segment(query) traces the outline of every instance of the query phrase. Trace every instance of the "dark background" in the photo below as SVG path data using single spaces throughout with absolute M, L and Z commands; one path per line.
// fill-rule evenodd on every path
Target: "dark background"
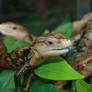
M 39 34 L 44 30 L 47 28 L 49 29 L 53 29 L 59 24 L 60 24 L 67 14 L 69 14 L 71 18 L 72 21 L 79 19 L 85 14 L 91 11 L 92 9 L 92 0 L 0 0 L 0 23 L 10 21 L 19 23 L 29 28 L 31 32 L 33 32 L 35 34 Z

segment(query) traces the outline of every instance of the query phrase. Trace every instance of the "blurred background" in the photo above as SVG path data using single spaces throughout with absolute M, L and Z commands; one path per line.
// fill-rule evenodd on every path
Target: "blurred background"
M 58 24 L 62 23 L 62 22 L 67 14 L 69 14 L 71 19 L 71 21 L 77 20 L 79 19 L 85 14 L 91 11 L 92 9 L 92 0 L 0 0 L 0 23 L 10 21 L 18 23 L 23 25 L 30 29 L 31 32 L 35 34 L 42 34 L 40 33 L 44 31 L 43 30 L 47 29 L 47 28 L 51 30 L 55 28 Z

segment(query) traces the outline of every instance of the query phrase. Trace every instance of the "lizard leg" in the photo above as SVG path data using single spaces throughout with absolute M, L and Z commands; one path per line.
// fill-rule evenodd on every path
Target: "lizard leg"
M 25 75 L 24 77 L 23 86 L 23 92 L 30 92 L 30 83 L 34 74 L 33 74 L 31 70 L 31 74 L 29 71 L 28 76 Z
M 30 69 L 28 70 L 24 73 L 23 83 L 22 87 L 24 92 L 29 92 L 30 88 L 30 82 L 29 84 L 30 80 L 30 76 L 32 72 Z
M 16 92 L 23 92 L 21 84 L 21 78 L 24 73 L 25 71 L 26 73 L 26 70 L 30 68 L 30 66 L 28 62 L 26 62 L 20 70 L 16 73 L 14 77 L 15 81 L 15 84 Z
M 31 70 L 27 70 L 24 74 L 23 82 L 22 87 L 25 88 L 27 83 L 27 81 L 29 77 Z

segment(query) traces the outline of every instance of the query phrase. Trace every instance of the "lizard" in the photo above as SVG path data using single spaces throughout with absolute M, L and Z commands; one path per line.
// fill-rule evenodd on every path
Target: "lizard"
M 75 31 L 73 32 L 74 36 L 70 38 L 73 40 L 74 48 L 77 50 L 75 51 L 81 53 L 77 55 L 70 63 L 71 67 L 73 68 L 80 73 L 85 76 L 84 79 L 90 77 L 92 74 L 92 70 L 91 72 L 92 68 L 92 20 L 89 20 L 83 27 L 83 28 L 79 33 L 79 29 L 78 32 L 74 34 Z M 59 90 L 64 88 L 65 85 L 67 85 L 67 81 L 56 81 L 52 83 L 59 89 Z M 77 29 L 76 30 L 77 32 Z
M 17 24 L 13 22 L 4 22 L 6 23 L 1 23 L 0 26 L 0 33 L 4 35 L 4 36 L 11 37 L 18 40 L 21 40 L 31 43 L 31 41 L 32 33 L 31 35 L 29 29 L 28 29 L 25 27 L 19 24 Z
M 62 34 L 58 33 L 48 33 L 50 34 L 40 36 L 38 37 L 32 36 L 32 40 L 30 45 L 21 47 L 22 48 L 18 48 L 10 53 L 8 53 L 6 47 L 3 51 L 2 49 L 6 46 L 4 46 L 3 41 L 1 41 L 0 46 L 0 69 L 16 69 L 17 71 L 14 78 L 15 80 L 15 84 L 16 92 L 23 92 L 22 86 L 20 82 L 22 75 L 29 69 L 34 68 L 40 64 L 39 59 L 44 58 L 51 56 L 54 56 L 68 54 L 73 50 L 72 45 L 72 43 L 70 39 L 65 38 Z
M 77 46 L 80 48 L 78 48 L 80 53 L 80 54 L 74 58 L 74 59 L 71 63 L 71 65 L 74 69 L 78 71 L 86 77 L 84 78 L 86 78 L 92 75 L 91 69 L 92 65 L 92 20 L 90 20 L 85 24 L 83 32 L 84 34 L 83 33 L 84 36 L 82 38 L 80 37 L 81 38 Z
M 73 30 L 72 37 L 76 36 L 76 35 L 81 33 L 83 30 L 84 25 L 85 27 L 85 23 L 86 25 L 88 21 L 92 20 L 92 12 L 85 14 L 80 20 L 74 21 L 72 22 L 73 28 L 74 32 Z

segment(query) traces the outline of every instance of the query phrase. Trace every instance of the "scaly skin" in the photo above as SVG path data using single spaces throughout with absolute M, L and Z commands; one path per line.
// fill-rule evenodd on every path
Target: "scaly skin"
M 92 75 L 92 50 L 89 50 L 85 52 L 80 53 L 77 57 L 76 55 L 76 57 L 71 63 L 70 65 L 76 70 L 85 76 L 85 78 L 86 78 Z
M 31 42 L 31 38 L 32 36 L 29 31 L 29 30 L 21 25 L 11 22 L 8 22 L 0 24 L 0 33 L 5 36 L 14 38 L 18 40 L 23 40 L 29 42 Z
M 4 44 L 1 43 L 1 52 L 0 61 L 1 59 L 0 63 L 0 67 L 1 69 L 5 69 L 9 68 L 16 69 L 18 70 L 16 74 L 15 75 L 15 84 L 16 90 L 17 92 L 21 92 L 23 91 L 21 85 L 20 81 L 21 77 L 29 68 L 34 67 L 40 64 L 39 59 L 44 58 L 51 56 L 54 56 L 66 54 L 69 52 L 69 49 L 65 48 L 68 47 L 72 46 L 72 44 L 70 40 L 65 38 L 63 35 L 54 33 L 50 33 L 50 34 L 38 37 L 34 37 L 32 38 L 33 40 L 31 45 L 22 47 L 17 49 L 10 53 L 7 53 L 6 47 L 5 50 L 5 54 L 2 50 Z
M 81 51 L 85 51 L 89 44 L 91 44 L 89 42 L 91 42 L 92 39 L 92 20 L 88 21 L 87 24 L 85 24 L 85 26 L 83 28 L 82 32 L 79 33 L 78 35 L 76 35 L 72 38 L 75 41 L 75 40 L 78 40 L 78 43 L 76 47 L 77 49 L 81 49 Z M 78 48 L 78 47 L 80 47 Z M 78 39 L 79 39 L 79 40 Z
M 90 22 L 89 20 L 87 24 L 85 24 L 83 32 L 84 30 L 85 32 L 85 33 L 84 37 L 83 37 L 78 45 L 80 47 L 77 49 L 80 49 L 80 54 L 77 56 L 76 57 L 71 63 L 71 66 L 85 76 L 85 78 L 86 78 L 92 75 L 91 69 L 92 71 L 91 67 L 92 69 L 92 20 L 90 20 Z
M 73 68 L 85 76 L 85 78 L 92 76 L 92 20 L 89 20 L 86 25 L 82 28 L 84 29 L 79 32 L 78 30 L 78 34 L 77 32 L 76 34 L 77 28 L 75 32 L 74 30 L 74 35 L 76 36 L 72 37 L 73 42 L 78 42 L 74 44 L 75 43 L 73 43 L 75 46 L 76 50 L 81 53 L 75 57 L 70 64 Z M 55 81 L 55 83 L 54 83 L 59 90 L 63 88 L 66 83 L 66 81 L 61 81 L 61 84 L 60 81 Z

